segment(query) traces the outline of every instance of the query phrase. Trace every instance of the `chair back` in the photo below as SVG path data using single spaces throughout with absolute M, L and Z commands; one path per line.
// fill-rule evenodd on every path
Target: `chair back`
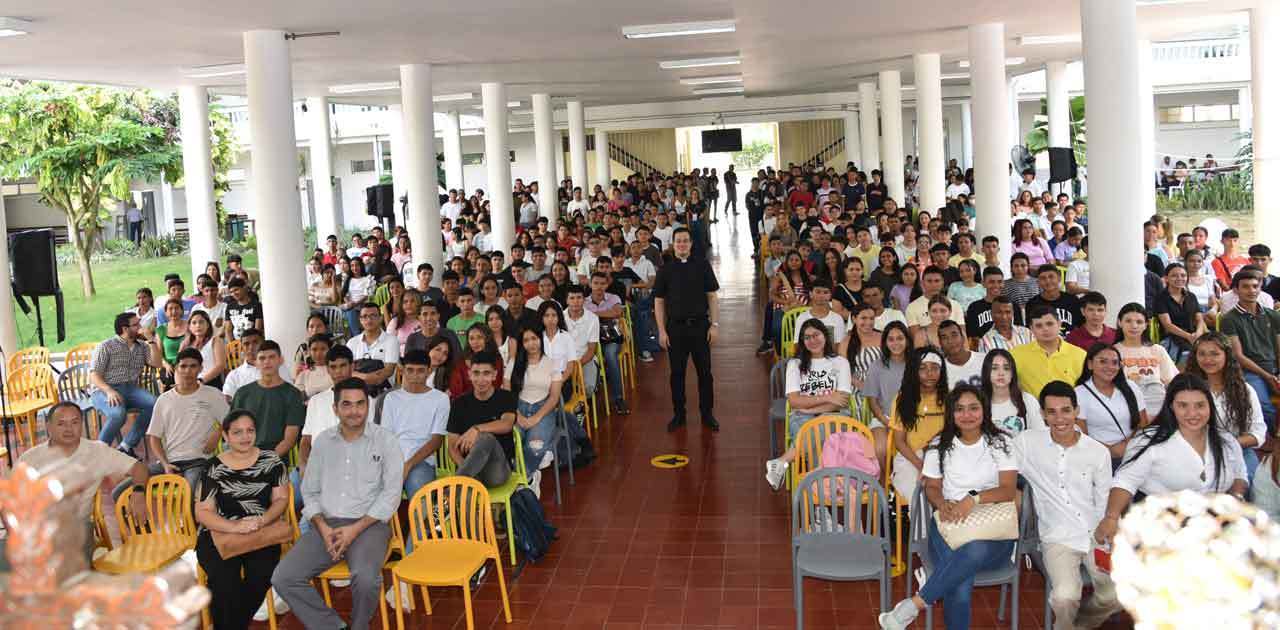
M 98 342 L 87 342 L 75 346 L 66 352 L 64 361 L 66 366 L 69 368 L 79 365 L 91 365 L 93 355 L 98 346 Z
M 456 475 L 443 479 L 438 479 L 419 489 L 410 500 L 409 517 L 410 535 L 416 549 L 426 542 L 436 540 L 453 540 L 473 542 L 491 546 L 494 559 L 498 556 L 489 492 L 480 482 L 471 478 Z
M 227 364 L 228 371 L 232 370 L 243 364 L 243 352 L 240 340 L 231 340 L 226 344 Z
M 874 445 L 874 437 L 865 425 L 851 417 L 832 415 L 823 415 L 808 421 L 799 430 L 795 443 L 796 457 L 790 468 L 793 476 L 793 489 L 795 481 L 804 477 L 813 471 L 821 468 L 822 450 L 827 438 L 834 433 L 845 431 L 856 431 L 865 437 L 869 444 Z
M 571 393 L 569 398 L 563 401 L 563 406 L 565 410 L 571 413 L 575 411 L 579 405 L 585 405 L 587 400 L 584 375 L 581 365 L 576 361 L 571 361 L 570 373 Z
M 99 488 L 94 495 L 92 507 L 92 521 L 94 541 L 93 540 L 94 549 L 102 548 L 108 551 L 113 550 L 113 545 L 109 531 L 107 527 L 104 513 L 102 509 L 101 500 L 101 489 Z
M 37 346 L 35 347 L 25 348 L 9 356 L 6 363 L 6 373 L 12 374 L 22 367 L 38 365 L 48 365 L 50 361 L 50 353 L 47 347 Z
M 346 319 L 341 309 L 335 306 L 323 306 L 312 311 L 321 315 L 325 319 L 331 337 L 335 339 L 345 339 L 349 334 L 347 330 Z
M 192 490 L 183 476 L 171 474 L 151 476 L 146 485 L 146 524 L 137 523 L 129 513 L 129 502 L 134 488 L 127 488 L 116 501 L 116 518 L 122 538 L 127 539 L 134 535 L 149 533 L 160 533 L 178 535 L 195 544 L 196 526 L 192 511 Z
M 785 387 L 786 371 L 789 361 L 777 361 L 771 366 L 769 377 L 769 394 L 771 401 L 786 398 Z
M 877 479 L 859 471 L 847 468 L 824 468 L 805 475 L 798 483 L 792 497 L 792 533 L 795 544 L 821 539 L 850 538 L 856 541 L 875 541 L 886 555 L 890 548 L 889 514 L 886 491 Z M 846 500 L 852 496 L 859 500 Z
M 782 358 L 789 358 L 795 355 L 795 339 L 796 333 L 795 322 L 799 315 L 808 309 L 808 306 L 801 306 L 790 309 L 783 314 L 779 343 L 782 353 Z
M 52 369 L 46 362 L 45 364 L 30 364 L 19 367 L 10 373 L 6 384 L 7 394 L 12 401 L 19 401 L 41 399 L 46 399 L 52 401 L 57 399 L 57 388 Z
M 82 403 L 87 403 L 90 399 L 90 392 L 89 365 L 81 363 L 67 368 L 58 377 L 56 386 L 59 401 Z
M 139 381 L 139 386 L 146 390 L 154 396 L 158 396 L 164 392 L 164 384 L 162 378 L 160 369 L 147 364 L 142 370 Z
M 446 434 L 436 454 L 436 473 L 438 479 L 456 474 L 456 464 L 449 455 L 449 438 Z

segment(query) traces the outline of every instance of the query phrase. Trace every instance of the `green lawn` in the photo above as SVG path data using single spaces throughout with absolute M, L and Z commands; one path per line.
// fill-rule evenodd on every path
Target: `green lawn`
M 98 294 L 92 299 L 83 298 L 78 267 L 73 263 L 59 267 L 59 279 L 64 298 L 66 330 L 66 340 L 62 343 L 56 343 L 56 317 L 53 298 L 42 298 L 41 303 L 46 345 L 53 351 L 63 351 L 83 342 L 100 341 L 112 335 L 112 323 L 115 315 L 134 305 L 136 290 L 148 286 L 158 297 L 164 294 L 163 278 L 166 273 L 180 273 L 187 284 L 188 293 L 194 293 L 189 255 L 183 255 L 152 259 L 121 259 L 95 264 L 92 271 Z M 14 304 L 19 342 L 22 347 L 38 345 L 34 310 L 26 316 Z M 244 255 L 245 267 L 256 267 L 256 254 L 251 252 Z M 32 299 L 24 297 L 30 306 Z

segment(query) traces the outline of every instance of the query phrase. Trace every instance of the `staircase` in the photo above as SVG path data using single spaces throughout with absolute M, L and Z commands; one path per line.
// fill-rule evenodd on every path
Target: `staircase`
M 845 141 L 844 137 L 838 137 L 828 145 L 817 152 L 802 164 L 806 167 L 815 167 L 820 164 L 826 165 L 828 160 L 843 151 Z
M 610 142 L 608 145 L 609 157 L 629 169 L 645 178 L 653 174 L 658 174 L 663 175 L 662 171 L 656 167 L 632 154 L 614 143 Z

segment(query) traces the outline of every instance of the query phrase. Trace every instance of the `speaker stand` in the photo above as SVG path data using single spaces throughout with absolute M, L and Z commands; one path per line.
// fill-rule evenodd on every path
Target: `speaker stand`
M 37 333 L 40 346 L 45 346 L 44 332 L 43 330 L 42 313 L 39 300 L 39 296 L 30 296 L 33 302 L 34 308 L 36 315 L 36 321 Z

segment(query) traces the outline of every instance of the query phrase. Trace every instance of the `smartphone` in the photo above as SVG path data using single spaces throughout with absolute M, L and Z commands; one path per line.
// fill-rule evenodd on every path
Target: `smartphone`
M 1101 572 L 1109 574 L 1111 571 L 1111 550 L 1109 545 L 1107 546 L 1096 546 L 1093 550 L 1095 564 Z

